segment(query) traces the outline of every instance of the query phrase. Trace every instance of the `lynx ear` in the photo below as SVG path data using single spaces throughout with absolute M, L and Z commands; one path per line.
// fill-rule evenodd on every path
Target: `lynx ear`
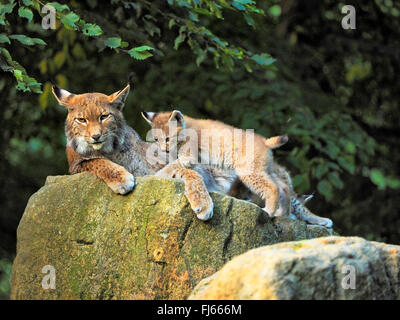
M 110 103 L 116 108 L 121 111 L 122 111 L 123 108 L 126 100 L 128 96 L 130 89 L 130 84 L 128 84 L 125 88 L 110 95 L 109 96 L 108 98 Z
M 141 112 L 141 114 L 146 121 L 151 125 L 153 124 L 153 121 L 155 117 L 157 114 L 158 113 L 150 112 Z
M 183 128 L 185 128 L 185 120 L 183 114 L 178 110 L 174 110 L 171 114 L 169 121 L 177 121 L 179 127 L 180 125 Z
M 300 195 L 296 198 L 303 204 L 307 204 L 306 203 L 313 198 L 314 194 L 309 194 L 311 195 Z
M 53 85 L 52 87 L 52 91 L 59 104 L 66 107 L 70 107 L 70 105 L 68 102 L 74 95 L 66 90 L 58 88 L 58 87 Z

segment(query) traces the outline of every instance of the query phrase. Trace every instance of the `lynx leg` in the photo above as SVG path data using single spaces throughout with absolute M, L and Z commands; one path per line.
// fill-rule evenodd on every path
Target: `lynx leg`
M 279 199 L 279 189 L 275 181 L 264 172 L 257 172 L 259 173 L 254 173 L 242 175 L 239 172 L 238 175 L 239 177 L 245 185 L 253 191 L 261 196 L 265 199 L 265 206 L 264 210 L 271 216 L 274 216 L 278 205 Z
M 278 180 L 279 200 L 278 207 L 275 213 L 275 216 L 285 216 L 289 215 L 291 207 L 290 195 L 290 191 L 289 187 L 282 182 L 283 181 Z
M 81 171 L 88 171 L 100 178 L 104 180 L 109 187 L 116 193 L 124 195 L 128 193 L 133 189 L 135 185 L 135 181 L 134 176 L 130 173 L 123 167 L 106 159 L 93 159 L 85 161 L 81 164 Z
M 185 186 L 185 194 L 190 204 L 192 209 L 196 214 L 197 218 L 204 221 L 211 219 L 213 215 L 213 203 L 211 198 L 208 192 L 202 176 L 197 172 L 195 170 L 183 168 L 179 163 L 174 162 L 168 165 L 156 173 L 156 176 L 168 178 L 172 178 L 183 179 Z
M 184 181 L 185 185 L 185 193 L 187 197 L 192 209 L 196 214 L 198 219 L 205 221 L 211 219 L 213 215 L 213 203 L 202 177 L 199 173 L 193 170 L 189 169 L 182 168 L 177 171 L 175 177 L 180 178 Z
M 320 217 L 314 214 L 303 205 L 302 205 L 300 201 L 294 198 L 291 199 L 292 209 L 292 215 L 293 213 L 298 219 L 306 222 L 311 224 L 323 226 L 329 228 L 333 227 L 333 223 L 331 219 L 327 218 Z

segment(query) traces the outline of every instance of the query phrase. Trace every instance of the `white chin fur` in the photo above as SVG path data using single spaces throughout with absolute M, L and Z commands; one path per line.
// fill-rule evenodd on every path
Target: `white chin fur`
M 95 150 L 100 150 L 102 148 L 103 144 L 101 143 L 97 144 L 92 144 L 92 148 Z

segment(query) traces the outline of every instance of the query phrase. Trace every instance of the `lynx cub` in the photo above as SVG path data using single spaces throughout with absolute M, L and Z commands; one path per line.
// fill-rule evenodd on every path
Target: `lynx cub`
M 273 161 L 271 149 L 279 147 L 286 143 L 289 138 L 285 135 L 267 139 L 257 134 L 251 134 L 218 121 L 210 120 L 200 120 L 185 116 L 178 109 L 171 112 L 164 112 L 160 113 L 142 112 L 143 116 L 152 127 L 152 135 L 162 152 L 177 154 L 177 160 L 164 167 L 163 172 L 173 167 L 172 171 L 180 167 L 192 167 L 198 164 L 198 157 L 202 164 L 209 164 L 220 169 L 233 171 L 242 182 L 253 192 L 260 195 L 265 201 L 265 209 L 270 216 L 287 214 L 290 205 L 289 199 L 280 201 L 280 189 L 284 188 L 272 175 Z M 248 151 L 249 146 L 254 148 Z

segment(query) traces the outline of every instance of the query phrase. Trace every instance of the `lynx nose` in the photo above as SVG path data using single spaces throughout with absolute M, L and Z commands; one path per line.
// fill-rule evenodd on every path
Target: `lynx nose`
M 96 135 L 92 135 L 92 139 L 95 141 L 98 141 L 100 139 L 101 135 L 99 134 L 94 134 Z

